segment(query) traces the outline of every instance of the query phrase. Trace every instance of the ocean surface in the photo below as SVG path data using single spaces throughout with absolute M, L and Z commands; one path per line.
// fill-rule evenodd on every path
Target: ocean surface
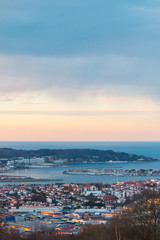
M 98 176 L 76 175 L 67 175 L 63 174 L 64 170 L 80 168 L 121 168 L 128 169 L 132 168 L 137 169 L 151 169 L 149 168 L 156 169 L 160 169 L 160 162 L 139 163 L 104 163 L 98 164 L 100 163 L 88 164 L 79 164 L 63 165 L 52 168 L 39 168 L 35 169 L 13 170 L 7 174 L 28 176 L 29 177 L 43 178 L 52 179 L 62 179 L 62 182 L 69 183 L 76 183 L 99 182 L 106 183 L 113 183 L 118 181 L 140 180 L 154 178 L 152 177 L 144 177 L 140 176 L 134 177 L 102 176 Z M 122 152 L 130 153 L 152 157 L 160 160 L 160 142 L 0 142 L 0 148 L 11 148 L 27 150 L 50 149 L 75 149 L 79 148 L 84 149 L 88 148 L 92 149 L 107 150 L 112 150 Z M 45 183 L 53 183 L 52 182 L 42 182 Z

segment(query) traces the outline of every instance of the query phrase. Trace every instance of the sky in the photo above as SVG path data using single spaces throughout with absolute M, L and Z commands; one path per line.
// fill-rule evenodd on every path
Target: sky
M 41 0 L 37 1 L 25 0 L 0 0 L 0 141 L 160 141 L 160 9 L 160 0 L 155 0 L 68 0 Z

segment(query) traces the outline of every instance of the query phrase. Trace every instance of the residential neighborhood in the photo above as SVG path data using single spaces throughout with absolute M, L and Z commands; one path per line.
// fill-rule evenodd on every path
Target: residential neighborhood
M 50 184 L 32 184 L 28 185 L 24 183 L 17 185 L 6 185 L 0 186 L 0 222 L 2 228 L 12 229 L 12 228 L 16 229 L 21 233 L 38 230 L 44 228 L 51 229 L 53 228 L 57 231 L 64 234 L 76 234 L 83 229 L 83 226 L 87 224 L 105 224 L 116 215 L 125 211 L 126 205 L 128 202 L 133 201 L 135 197 L 143 191 L 150 189 L 158 192 L 160 188 L 160 180 L 147 180 L 145 181 L 117 182 L 114 184 L 91 183 L 85 184 L 69 184 L 59 183 L 48 185 Z

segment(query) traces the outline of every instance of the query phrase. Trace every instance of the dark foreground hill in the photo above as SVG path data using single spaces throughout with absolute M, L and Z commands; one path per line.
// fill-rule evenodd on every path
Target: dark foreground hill
M 19 150 L 8 148 L 0 148 L 0 159 L 5 159 L 3 158 L 12 159 L 20 157 L 28 158 L 37 157 L 46 157 L 46 161 L 51 162 L 55 160 L 59 160 L 60 159 L 65 161 L 66 162 L 71 163 L 76 162 L 74 163 L 89 162 L 97 162 L 118 161 L 128 161 L 132 162 L 137 161 L 154 161 L 158 160 L 153 158 L 147 157 L 140 155 L 133 154 L 129 154 L 122 152 L 117 152 L 110 150 L 105 150 L 107 151 L 102 150 L 84 149 L 68 149 L 64 150 L 60 149 L 50 149 L 30 150 Z

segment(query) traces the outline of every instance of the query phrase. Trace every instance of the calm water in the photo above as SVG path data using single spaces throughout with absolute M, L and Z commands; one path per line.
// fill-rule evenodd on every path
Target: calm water
M 64 170 L 76 168 L 133 168 L 137 169 L 144 168 L 146 169 L 151 168 L 156 169 L 160 169 L 160 162 L 154 162 L 150 163 L 125 163 L 113 164 L 109 163 L 101 164 L 75 164 L 57 167 L 53 168 L 33 169 L 19 170 L 15 170 L 9 173 L 10 174 L 23 175 L 31 177 L 57 179 L 63 179 L 63 182 L 69 183 L 71 182 L 80 183 L 91 182 L 95 182 L 112 183 L 118 181 L 139 180 L 147 178 L 145 177 L 126 177 L 104 176 L 100 176 L 68 175 L 64 175 L 63 172 Z M 17 149 L 34 150 L 45 148 L 62 149 L 84 148 L 88 148 L 104 150 L 112 150 L 143 155 L 155 158 L 160 159 L 160 142 L 0 142 L 0 147 L 9 147 Z

